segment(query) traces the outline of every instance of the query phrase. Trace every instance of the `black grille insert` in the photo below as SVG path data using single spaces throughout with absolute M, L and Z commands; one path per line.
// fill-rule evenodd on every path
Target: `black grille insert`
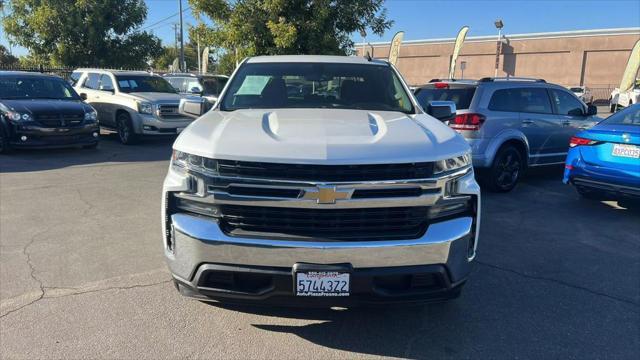
M 36 121 L 44 126 L 51 127 L 64 127 L 75 126 L 80 125 L 83 121 L 84 117 L 84 113 L 70 114 L 49 114 L 46 113 L 42 114 L 37 114 L 34 116 Z
M 222 228 L 227 234 L 241 236 L 265 234 L 273 237 L 279 234 L 288 238 L 295 237 L 334 240 L 347 240 L 351 241 L 366 240 L 384 240 L 413 239 L 422 236 L 428 227 L 428 207 L 401 207 L 379 208 L 339 209 L 303 209 L 249 206 L 224 205 L 220 207 L 222 216 L 221 223 Z
M 346 165 L 325 165 L 291 164 L 268 163 L 225 160 L 218 160 L 218 169 L 221 176 L 267 179 L 294 180 L 323 181 L 331 182 L 344 181 L 371 181 L 430 178 L 433 174 L 433 163 L 429 162 L 414 163 L 392 164 Z

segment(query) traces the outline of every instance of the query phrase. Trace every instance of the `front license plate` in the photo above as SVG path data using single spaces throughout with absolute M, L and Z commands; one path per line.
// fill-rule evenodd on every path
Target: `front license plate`
M 316 272 L 311 271 L 307 272 L 296 272 L 296 296 L 348 296 L 350 289 L 350 273 L 332 272 L 324 272 L 320 271 Z
M 640 158 L 640 147 L 634 145 L 622 144 L 614 144 L 612 152 L 612 156 L 631 158 Z
M 184 129 L 185 128 L 176 128 L 176 134 L 180 134 Z

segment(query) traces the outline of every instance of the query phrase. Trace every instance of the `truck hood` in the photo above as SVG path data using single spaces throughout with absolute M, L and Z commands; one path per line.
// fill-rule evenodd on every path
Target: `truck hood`
M 179 136 L 174 145 L 174 149 L 210 158 L 264 162 L 326 164 L 406 163 L 439 160 L 463 154 L 469 151 L 469 146 L 463 138 L 443 123 L 425 114 L 412 115 L 396 112 L 334 109 L 290 109 L 264 110 L 238 110 L 231 112 L 211 111 L 194 122 Z
M 124 96 L 132 99 L 137 100 L 152 102 L 180 103 L 180 99 L 185 98 L 184 95 L 168 93 L 152 92 L 138 92 L 134 93 L 120 93 Z

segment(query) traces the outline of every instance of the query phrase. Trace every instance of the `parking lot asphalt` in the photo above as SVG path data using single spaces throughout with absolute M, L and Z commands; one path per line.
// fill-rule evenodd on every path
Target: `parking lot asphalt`
M 461 297 L 453 302 L 415 307 L 404 306 L 380 309 L 303 309 L 214 306 L 181 297 L 175 290 L 163 260 L 160 224 L 161 184 L 167 168 L 172 139 L 153 139 L 136 146 L 122 146 L 112 136 L 104 136 L 98 150 L 21 151 L 9 156 L 0 156 L 0 359 L 27 358 L 287 358 L 348 358 L 385 357 L 419 358 L 635 358 L 640 351 L 640 209 L 620 203 L 581 200 L 571 187 L 561 183 L 562 166 L 532 171 L 511 194 L 483 194 L 481 237 L 476 265 Z

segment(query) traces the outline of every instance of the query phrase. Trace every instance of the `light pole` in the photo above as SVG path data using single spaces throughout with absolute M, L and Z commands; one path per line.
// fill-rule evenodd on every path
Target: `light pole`
M 178 0 L 179 2 L 180 25 L 180 65 L 179 63 L 180 71 L 182 72 L 186 71 L 185 66 L 184 51 L 183 30 L 183 19 L 182 0 Z
M 360 35 L 361 35 L 363 39 L 362 48 L 362 54 L 361 54 L 363 57 L 367 55 L 365 54 L 366 50 L 366 36 L 367 34 L 365 29 L 363 27 L 360 31 Z
M 495 26 L 498 30 L 497 48 L 496 53 L 496 57 L 495 68 L 494 77 L 498 77 L 498 72 L 500 60 L 500 56 L 502 48 L 502 44 L 501 31 L 504 25 L 502 20 L 501 19 L 497 19 L 494 23 Z

